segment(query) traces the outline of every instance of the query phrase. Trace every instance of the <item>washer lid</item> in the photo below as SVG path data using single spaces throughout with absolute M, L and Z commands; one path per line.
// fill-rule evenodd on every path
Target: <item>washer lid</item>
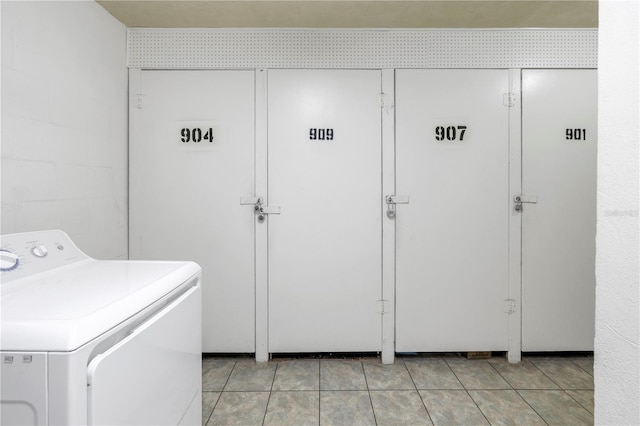
M 88 260 L 1 284 L 0 349 L 4 351 L 72 351 L 92 340 L 149 306 L 200 272 L 200 267 L 192 262 L 110 261 Z

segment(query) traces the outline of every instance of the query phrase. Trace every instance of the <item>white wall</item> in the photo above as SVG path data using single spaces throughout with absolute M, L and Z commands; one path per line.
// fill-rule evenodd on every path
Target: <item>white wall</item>
M 598 206 L 596 276 L 595 404 L 595 423 L 610 425 L 640 425 L 640 386 L 639 309 L 640 297 L 638 284 L 639 272 L 638 172 L 639 122 L 639 103 L 640 3 L 636 0 L 600 0 L 599 63 Z
M 79 246 L 90 255 L 99 258 L 126 258 L 128 254 L 127 243 L 127 187 L 128 149 L 126 41 L 126 28 L 94 1 L 14 1 L 1 1 L 2 105 L 1 138 L 1 199 L 2 205 L 1 234 L 53 228 L 65 230 Z

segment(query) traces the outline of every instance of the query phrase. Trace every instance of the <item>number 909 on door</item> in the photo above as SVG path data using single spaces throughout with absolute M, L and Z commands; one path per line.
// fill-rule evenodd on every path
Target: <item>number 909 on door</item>
M 309 140 L 316 141 L 329 141 L 334 140 L 334 128 L 309 128 Z

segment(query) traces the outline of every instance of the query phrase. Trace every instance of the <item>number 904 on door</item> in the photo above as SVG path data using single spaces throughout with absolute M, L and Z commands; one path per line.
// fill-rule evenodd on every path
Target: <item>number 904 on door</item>
M 214 133 L 212 127 L 207 128 L 195 127 L 191 128 L 187 127 L 183 127 L 180 131 L 180 141 L 183 143 L 198 143 L 205 142 L 214 143 Z

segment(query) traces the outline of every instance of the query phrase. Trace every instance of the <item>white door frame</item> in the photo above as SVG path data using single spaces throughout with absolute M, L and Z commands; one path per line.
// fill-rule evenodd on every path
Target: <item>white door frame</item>
M 381 305 L 382 319 L 382 351 L 381 356 L 383 364 L 393 364 L 395 355 L 395 251 L 396 235 L 395 220 L 386 216 L 387 206 L 385 199 L 385 195 L 395 195 L 395 69 L 382 69 L 382 92 L 381 96 L 382 116 L 382 196 L 381 202 L 382 216 L 382 291 Z
M 255 221 L 255 268 L 256 294 L 255 299 L 256 313 L 255 317 L 256 323 L 256 347 L 255 357 L 257 362 L 267 362 L 269 358 L 268 343 L 268 274 L 268 227 L 266 223 L 258 223 L 256 214 Z M 256 73 L 255 92 L 256 99 L 255 106 L 255 158 L 256 196 L 264 198 L 264 205 L 268 205 L 268 174 L 267 141 L 268 135 L 267 108 L 268 104 L 267 93 L 268 74 L 266 69 L 257 69 Z
M 512 202 L 509 217 L 509 256 L 508 299 L 505 308 L 509 314 L 508 319 L 508 347 L 507 358 L 509 363 L 517 363 L 521 361 L 521 255 L 522 226 L 521 213 L 516 211 Z M 521 112 L 521 69 L 509 69 L 509 90 L 510 96 L 509 123 L 509 192 L 511 201 L 516 196 L 521 194 L 522 161 Z

